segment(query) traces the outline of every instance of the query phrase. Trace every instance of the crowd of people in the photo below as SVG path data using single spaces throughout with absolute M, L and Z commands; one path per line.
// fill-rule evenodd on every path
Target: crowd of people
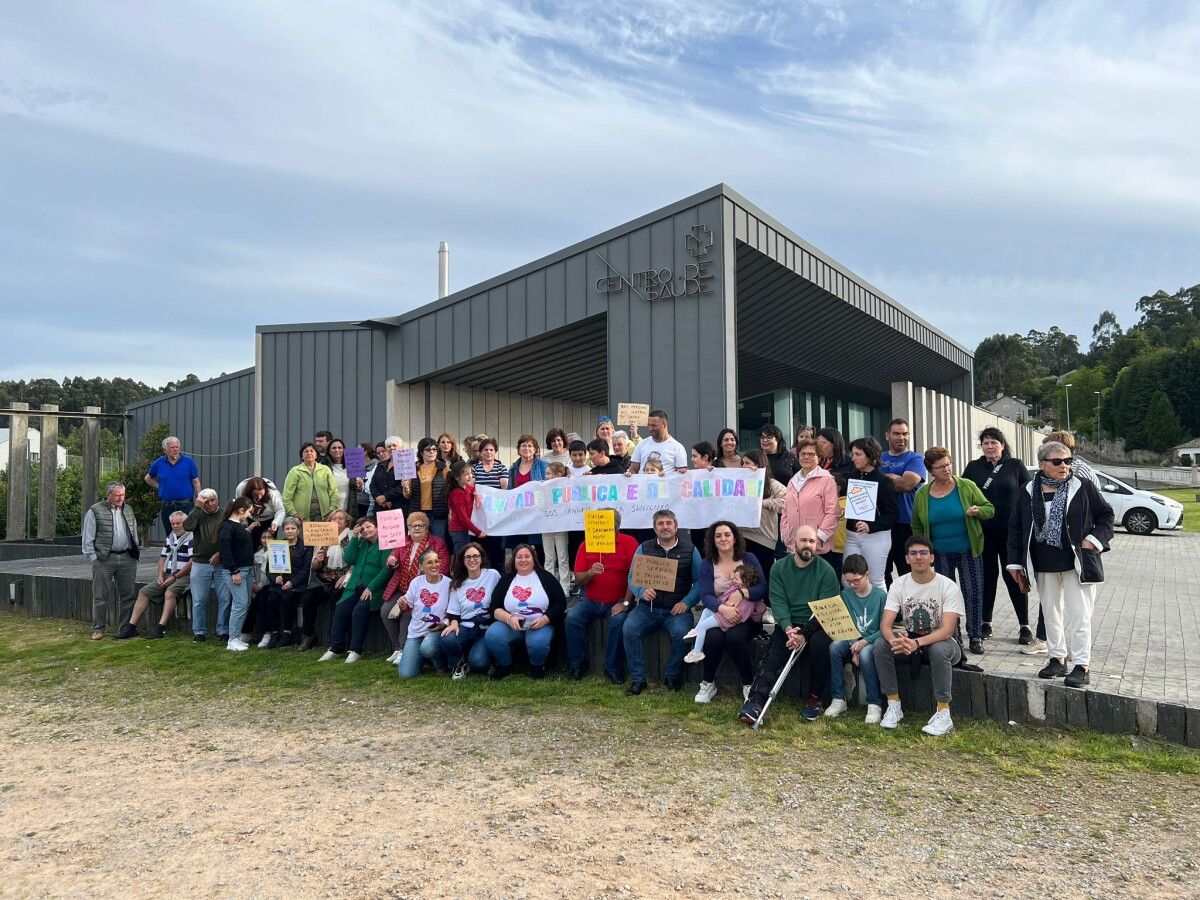
M 733 428 L 687 449 L 670 435 L 668 414 L 654 410 L 645 436 L 620 430 L 604 416 L 589 439 L 552 427 L 544 439 L 522 434 L 510 465 L 498 458 L 498 441 L 489 435 L 424 437 L 415 444 L 416 478 L 398 477 L 392 453 L 407 446 L 400 436 L 361 445 L 367 465 L 364 477 L 349 476 L 345 442 L 324 430 L 302 444 L 281 488 L 261 473 L 244 479 L 224 504 L 173 436 L 145 478 L 160 494 L 165 535 L 154 580 L 135 593 L 138 525 L 117 483 L 83 517 L 83 551 L 94 567 L 93 640 L 104 638 L 109 602 L 119 604 L 119 639 L 136 637 L 147 610 L 162 608 L 148 639 L 163 638 L 178 607 L 190 598 L 193 640 L 208 640 L 210 601 L 216 597 L 215 636 L 231 651 L 315 648 L 321 609 L 330 611 L 329 641 L 320 661 L 359 662 L 373 622 L 385 629 L 399 678 L 417 678 L 426 668 L 459 679 L 474 674 L 504 679 L 524 656 L 529 677 L 543 678 L 562 642 L 570 678 L 581 679 L 590 671 L 586 642 L 593 623 L 607 620 L 602 674 L 634 696 L 648 689 L 645 638 L 662 629 L 670 640 L 664 684 L 681 691 L 687 664 L 699 664 L 698 704 L 717 697 L 717 670 L 727 654 L 742 686 L 740 720 L 755 724 L 790 659 L 806 676 L 805 720 L 847 712 L 847 671 L 861 679 L 867 701 L 866 722 L 894 729 L 904 716 L 897 687 L 897 661 L 930 667 L 937 711 L 922 730 L 936 736 L 950 731 L 951 671 L 986 650 L 998 585 L 1003 584 L 1015 611 L 1022 650 L 1050 656 L 1039 676 L 1079 688 L 1089 683 L 1092 608 L 1114 517 L 1067 432 L 1053 432 L 1039 448 L 1033 475 L 996 427 L 980 433 L 980 453 L 959 475 L 946 448 L 912 452 L 905 420 L 889 422 L 883 449 L 873 436 L 846 441 L 835 428 L 798 429 L 791 448 L 778 426 L 762 426 L 758 447 L 743 451 Z M 702 529 L 683 530 L 670 508 L 656 511 L 651 531 L 623 532 L 616 509 L 616 552 L 593 553 L 582 532 L 491 536 L 476 522 L 477 486 L 513 490 L 533 481 L 609 474 L 652 475 L 730 467 L 764 472 L 761 522 L 749 529 L 721 519 Z M 839 595 L 860 637 L 831 641 L 809 604 Z M 635 585 L 631 574 L 638 555 L 675 560 L 675 582 L 669 591 Z M 376 513 L 403 510 L 408 541 L 395 549 L 380 548 Z M 847 490 L 874 483 L 875 514 L 847 512 Z M 333 522 L 338 538 L 327 546 L 309 547 L 303 539 L 306 522 Z M 1028 594 L 1035 585 L 1041 606 L 1036 635 L 1029 622 Z M 269 565 L 271 541 L 286 543 L 286 565 Z M 753 642 L 766 641 L 757 668 Z

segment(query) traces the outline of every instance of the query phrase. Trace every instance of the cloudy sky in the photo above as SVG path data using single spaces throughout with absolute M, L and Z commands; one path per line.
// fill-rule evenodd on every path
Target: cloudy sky
M 206 377 L 252 364 L 254 324 L 395 315 L 435 297 L 437 241 L 452 242 L 452 288 L 469 285 L 723 180 L 807 239 L 970 347 L 989 334 L 1060 325 L 1087 340 L 1099 312 L 1108 306 L 1128 326 L 1139 295 L 1200 282 L 1200 3 L 1045 3 L 701 0 L 566 2 L 372 0 L 109 4 L 48 1 L 11 5 L 0 20 L 0 303 L 8 313 L 0 378 L 123 374 L 159 384 L 191 372 Z

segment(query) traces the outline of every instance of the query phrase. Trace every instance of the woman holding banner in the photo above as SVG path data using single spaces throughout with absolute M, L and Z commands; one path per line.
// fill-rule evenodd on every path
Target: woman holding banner
M 431 549 L 437 551 L 443 574 L 449 574 L 451 554 L 445 542 L 439 537 L 430 533 L 429 517 L 423 512 L 416 511 L 409 514 L 406 521 L 408 537 L 408 542 L 392 550 L 385 565 L 392 573 L 382 593 L 380 616 L 394 650 L 387 660 L 389 664 L 397 663 L 402 654 L 411 610 L 406 603 L 405 594 L 412 582 L 420 573 L 420 561 L 422 554 Z
M 512 566 L 492 590 L 490 610 L 494 620 L 485 633 L 484 642 L 495 665 L 491 678 L 500 679 L 511 673 L 513 664 L 513 645 L 524 644 L 529 660 L 531 678 L 544 678 L 546 661 L 549 655 L 555 626 L 562 620 L 565 609 L 565 596 L 558 580 L 538 565 L 534 547 L 528 543 L 519 545 L 514 549 Z
M 522 434 L 517 441 L 518 461 L 509 469 L 510 490 L 516 490 L 533 481 L 545 481 L 547 464 L 540 456 L 540 446 L 536 438 L 531 434 Z M 528 543 L 541 550 L 541 533 L 531 534 L 511 535 L 504 538 L 504 545 L 507 550 L 524 543 Z
M 764 470 L 763 496 L 759 527 L 742 531 L 748 548 L 758 562 L 764 579 L 768 577 L 774 562 L 780 535 L 780 514 L 784 507 L 786 496 L 786 488 L 774 478 L 766 456 L 761 450 L 751 450 L 742 456 L 742 468 L 752 471 Z
M 299 453 L 301 462 L 292 468 L 286 477 L 282 495 L 286 514 L 307 521 L 323 521 L 330 511 L 338 507 L 336 482 L 329 467 L 318 463 L 316 445 L 310 441 L 301 445 Z
M 732 468 L 740 468 L 742 464 L 742 458 L 738 451 L 739 441 L 737 433 L 732 428 L 724 428 L 718 435 L 716 443 L 717 456 L 715 464 L 717 467 Z
M 876 484 L 874 506 L 868 518 L 854 518 L 852 502 L 848 502 L 846 510 L 846 539 L 844 549 L 844 555 L 858 553 L 866 558 L 872 584 L 883 588 L 887 561 L 891 546 L 891 531 L 898 514 L 898 503 L 895 489 L 890 479 L 882 475 L 879 470 L 882 453 L 879 443 L 872 436 L 854 440 L 851 444 L 851 461 L 854 469 L 847 486 L 848 498 L 855 494 L 854 480 Z

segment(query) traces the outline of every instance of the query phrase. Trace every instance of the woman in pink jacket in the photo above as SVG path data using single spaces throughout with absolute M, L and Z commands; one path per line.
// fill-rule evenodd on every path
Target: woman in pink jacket
M 832 551 L 832 539 L 839 517 L 838 491 L 835 478 L 820 466 L 816 442 L 809 437 L 798 442 L 798 457 L 800 468 L 788 485 L 781 521 L 781 536 L 788 549 L 794 551 L 793 540 L 796 529 L 804 524 L 815 528 L 820 542 L 817 553 L 824 556 Z

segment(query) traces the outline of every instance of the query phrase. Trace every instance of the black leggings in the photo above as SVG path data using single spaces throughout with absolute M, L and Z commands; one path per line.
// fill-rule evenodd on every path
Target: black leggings
M 301 605 L 303 621 L 302 626 L 302 634 L 307 637 L 315 637 L 316 624 L 319 608 L 329 602 L 335 593 L 335 589 L 330 585 L 319 585 L 311 588 L 304 593 L 301 599 Z
M 748 685 L 752 683 L 754 675 L 751 658 L 751 642 L 761 627 L 760 623 L 752 621 L 744 621 L 725 631 L 718 626 L 706 631 L 704 647 L 705 657 L 703 664 L 703 681 L 713 682 L 718 668 L 727 650 L 739 676 L 739 684 Z
M 806 645 L 793 669 L 793 673 L 800 667 L 806 667 L 809 679 L 809 694 L 822 698 L 826 692 L 830 673 L 830 650 L 831 640 L 821 628 L 817 627 L 812 633 L 807 635 Z M 786 645 L 786 635 L 783 628 L 777 625 L 770 639 L 751 692 L 750 699 L 761 705 L 765 701 L 791 654 Z M 706 657 L 708 642 L 711 638 L 712 631 L 706 641 Z
M 982 620 L 988 623 L 992 620 L 998 585 L 998 581 L 1002 578 L 1020 626 L 1028 626 L 1028 596 L 1021 593 L 1015 581 L 1006 569 L 1007 545 L 1006 535 L 985 532 L 983 550 L 984 582 Z
M 262 613 L 262 632 L 292 631 L 295 627 L 297 607 L 307 592 L 303 590 L 284 590 L 283 586 L 271 584 L 263 592 L 265 603 Z

